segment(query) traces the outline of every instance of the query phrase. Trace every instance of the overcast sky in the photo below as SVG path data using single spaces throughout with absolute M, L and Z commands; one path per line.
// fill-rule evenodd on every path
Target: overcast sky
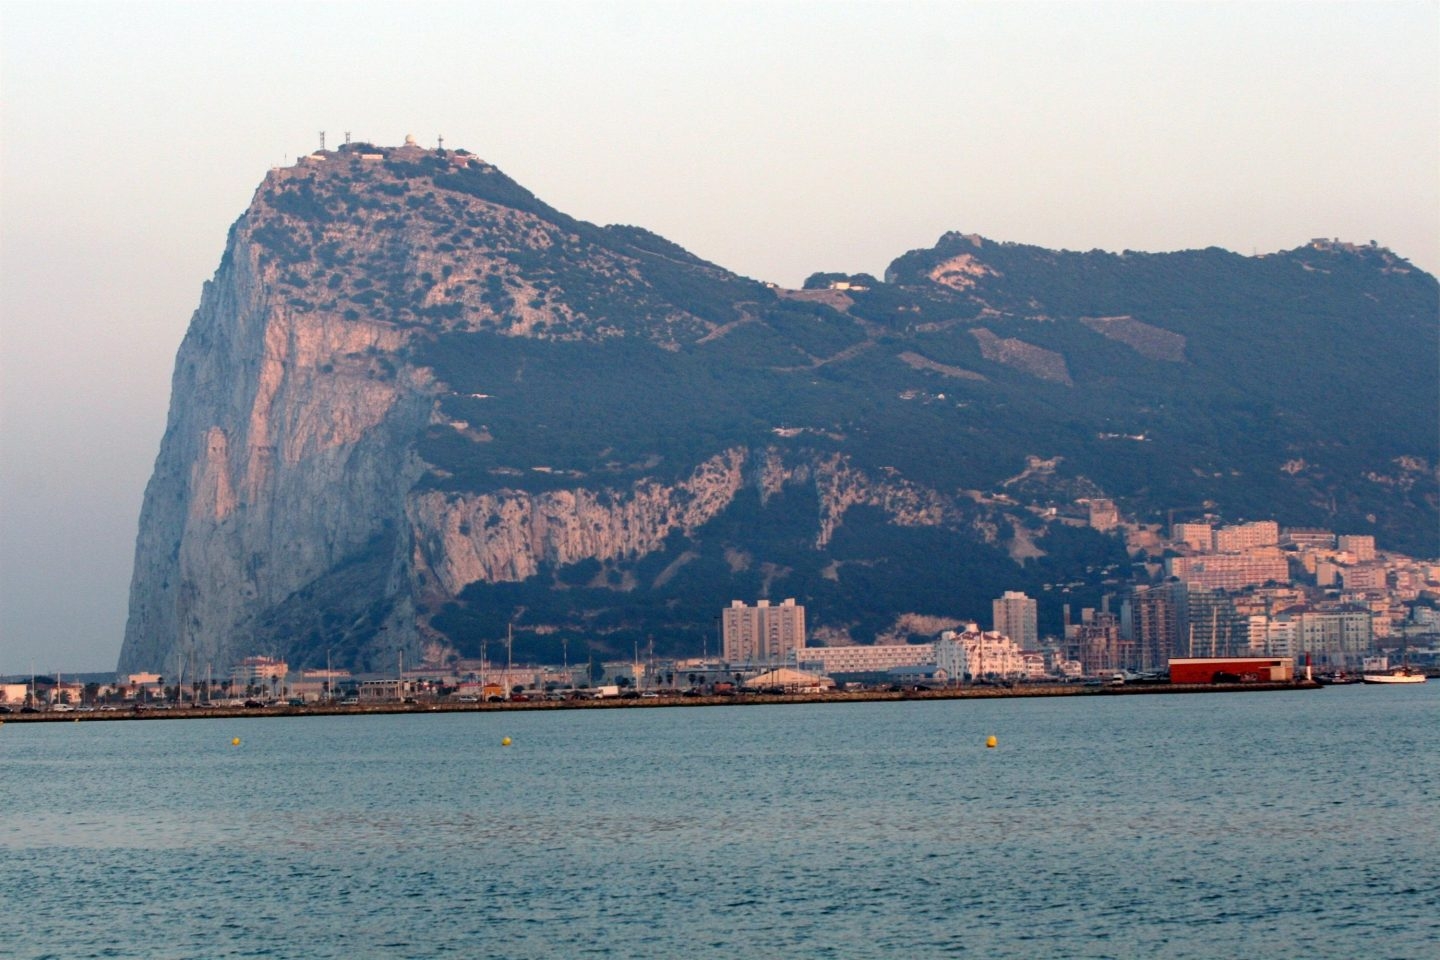
M 1380 242 L 1432 273 L 1440 266 L 1440 6 L 1436 2 L 1276 3 L 493 3 L 0 3 L 0 672 L 112 670 L 121 646 L 139 507 L 164 427 L 173 357 L 227 236 L 268 168 L 345 137 L 392 145 L 409 135 L 478 153 L 559 209 L 592 222 L 641 224 L 743 275 L 793 286 L 816 270 L 881 273 L 893 258 L 953 230 L 1058 248 L 1162 251 L 1215 245 L 1246 253 L 1292 248 L 1315 236 Z

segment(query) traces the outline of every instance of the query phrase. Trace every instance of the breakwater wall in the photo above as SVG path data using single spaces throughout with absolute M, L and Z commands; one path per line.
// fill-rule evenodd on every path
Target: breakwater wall
M 302 717 L 315 716 L 493 712 L 590 709 L 636 709 L 714 707 L 739 707 L 762 704 L 779 705 L 974 699 L 987 700 L 1039 697 L 1111 697 L 1115 696 L 1250 693 L 1323 689 L 1319 683 L 1299 681 L 1287 683 L 1255 682 L 1227 684 L 1145 684 L 1093 686 L 1074 684 L 1020 684 L 1013 686 L 973 686 L 928 690 L 896 691 L 836 691 L 823 693 L 710 695 L 697 697 L 677 696 L 484 703 L 459 702 L 445 699 L 421 700 L 414 703 L 383 702 L 359 704 L 320 703 L 301 705 L 272 705 L 255 708 L 178 705 L 159 707 L 58 711 L 5 715 L 0 722 L 7 723 L 213 719 L 237 717 Z

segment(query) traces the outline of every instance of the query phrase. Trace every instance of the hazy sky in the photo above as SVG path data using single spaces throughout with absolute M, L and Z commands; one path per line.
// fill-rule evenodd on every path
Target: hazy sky
M 163 433 L 173 357 L 234 222 L 268 169 L 344 137 L 396 145 L 407 135 L 477 152 L 559 209 L 597 223 L 638 223 L 744 275 L 794 286 L 814 270 L 882 272 L 891 259 L 953 230 L 1066 249 L 1169 250 L 1217 245 L 1245 253 L 1292 248 L 1315 236 L 1380 242 L 1433 273 L 1440 267 L 1440 5 L 1435 2 L 1281 3 L 425 3 L 0 3 L 0 672 L 113 669 L 120 649 L 140 502 Z

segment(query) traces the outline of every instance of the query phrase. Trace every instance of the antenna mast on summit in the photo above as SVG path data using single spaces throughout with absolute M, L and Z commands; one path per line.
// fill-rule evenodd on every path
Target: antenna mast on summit
M 344 141 L 343 145 L 347 146 L 350 142 L 351 138 L 351 132 L 347 129 L 344 133 Z
M 437 150 L 443 151 L 443 146 L 444 140 L 443 135 L 437 135 L 438 143 Z
M 322 153 L 325 149 L 325 131 L 321 130 L 319 133 L 320 150 Z

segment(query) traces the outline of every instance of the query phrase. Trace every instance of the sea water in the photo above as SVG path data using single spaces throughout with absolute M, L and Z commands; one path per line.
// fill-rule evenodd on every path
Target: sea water
M 1273 693 L 90 723 L 6 724 L 0 731 L 0 955 L 19 958 L 884 957 L 1440 957 L 1440 684 L 1398 688 L 1353 687 Z

